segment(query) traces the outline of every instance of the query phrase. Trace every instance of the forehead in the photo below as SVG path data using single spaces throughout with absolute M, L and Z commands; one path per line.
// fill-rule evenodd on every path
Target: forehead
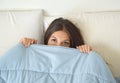
M 61 38 L 65 38 L 69 39 L 69 36 L 67 32 L 65 31 L 56 31 L 50 36 L 52 37 Z

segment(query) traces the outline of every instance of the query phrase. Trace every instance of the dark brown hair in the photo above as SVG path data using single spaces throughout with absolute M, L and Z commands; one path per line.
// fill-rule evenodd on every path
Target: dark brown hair
M 76 46 L 83 45 L 84 43 L 84 41 L 79 29 L 70 21 L 66 19 L 60 18 L 58 18 L 54 20 L 49 26 L 45 34 L 44 39 L 44 44 L 47 45 L 48 43 L 48 41 L 51 36 L 54 32 L 64 30 L 68 33 L 70 40 L 70 47 L 72 48 L 76 48 Z

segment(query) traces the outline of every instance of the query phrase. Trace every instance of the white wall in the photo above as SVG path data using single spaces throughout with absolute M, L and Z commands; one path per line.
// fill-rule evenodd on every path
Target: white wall
M 78 12 L 78 10 L 81 11 L 104 11 L 108 10 L 106 11 L 120 10 L 120 0 L 0 0 L 0 9 L 25 9 L 43 9 L 47 12 L 49 12 L 49 14 L 55 14 L 59 13 L 59 14 L 67 11 L 69 12 L 73 11 L 71 12 L 75 11 L 73 12 Z

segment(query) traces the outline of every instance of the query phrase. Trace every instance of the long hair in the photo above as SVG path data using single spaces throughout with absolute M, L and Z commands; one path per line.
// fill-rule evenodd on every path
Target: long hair
M 49 26 L 44 36 L 44 44 L 47 45 L 48 43 L 48 41 L 51 36 L 54 32 L 63 30 L 66 31 L 70 39 L 70 47 L 72 48 L 76 48 L 76 46 L 83 45 L 84 44 L 84 40 L 81 34 L 79 29 L 70 21 L 66 19 L 60 18 L 58 18 L 54 20 Z

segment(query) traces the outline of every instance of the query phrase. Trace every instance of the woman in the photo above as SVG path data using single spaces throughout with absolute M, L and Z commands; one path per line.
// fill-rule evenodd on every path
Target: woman
M 49 26 L 45 34 L 44 39 L 44 44 L 46 45 L 50 45 L 63 46 L 67 47 L 76 48 L 80 50 L 82 52 L 87 53 L 91 51 L 92 50 L 90 46 L 89 45 L 85 45 L 83 38 L 79 30 L 73 23 L 66 19 L 60 18 L 58 18 L 54 20 Z M 24 38 L 20 41 L 27 47 L 32 44 L 36 44 L 37 42 L 37 40 L 30 38 Z

